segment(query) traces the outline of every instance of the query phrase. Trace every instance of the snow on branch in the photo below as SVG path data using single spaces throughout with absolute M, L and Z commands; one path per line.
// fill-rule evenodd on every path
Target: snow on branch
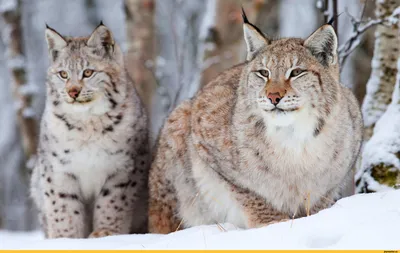
M 360 45 L 361 39 L 361 35 L 369 29 L 377 25 L 382 25 L 390 27 L 394 25 L 399 22 L 400 14 L 400 6 L 395 9 L 390 15 L 383 18 L 369 19 L 366 22 L 362 20 L 364 13 L 365 7 L 365 3 L 364 5 L 359 19 L 351 15 L 346 11 L 347 15 L 350 17 L 353 27 L 353 31 L 349 38 L 339 47 L 338 51 L 339 55 L 339 59 L 341 68 L 343 67 L 346 60 L 349 55 Z

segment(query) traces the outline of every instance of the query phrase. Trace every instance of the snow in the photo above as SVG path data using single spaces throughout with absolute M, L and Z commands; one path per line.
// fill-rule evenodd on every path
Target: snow
M 26 118 L 34 118 L 36 115 L 36 113 L 34 109 L 29 107 L 28 108 L 24 108 L 24 110 L 22 112 L 23 117 Z
M 396 16 L 400 15 L 400 6 L 396 8 L 393 12 L 391 16 Z
M 34 95 L 39 94 L 40 90 L 39 86 L 36 84 L 31 82 L 20 86 L 18 90 L 21 95 Z
M 0 13 L 2 13 L 8 11 L 14 10 L 16 8 L 17 2 L 16 0 L 2 0 L 0 3 Z
M 26 60 L 24 56 L 22 55 L 16 55 L 11 57 L 10 57 L 7 62 L 8 67 L 11 69 L 21 69 L 25 68 L 25 64 Z
M 323 1 L 322 0 L 318 0 L 317 2 L 316 0 L 316 6 L 318 9 L 322 9 L 324 4 L 323 5 Z
M 15 233 L 0 230 L 0 249 L 146 249 L 396 249 L 400 248 L 398 229 L 400 225 L 400 190 L 392 190 L 378 193 L 355 195 L 338 201 L 332 208 L 324 210 L 312 216 L 276 224 L 257 229 L 241 230 L 229 224 L 221 224 L 223 230 L 216 225 L 194 227 L 166 235 L 151 234 L 141 235 L 123 235 L 94 239 L 60 239 L 44 240 L 41 232 L 27 233 Z

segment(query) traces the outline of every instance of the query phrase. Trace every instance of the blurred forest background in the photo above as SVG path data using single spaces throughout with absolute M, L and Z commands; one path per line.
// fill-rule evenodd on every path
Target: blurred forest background
M 342 83 L 353 90 L 362 106 L 365 124 L 365 144 L 355 172 L 355 192 L 373 192 L 399 187 L 400 179 L 400 25 L 400 0 L 206 0 L 4 0 L 0 0 L 0 192 L 0 229 L 29 230 L 37 228 L 36 216 L 28 195 L 29 178 L 36 151 L 38 126 L 45 101 L 45 75 L 48 64 L 47 48 L 44 33 L 46 23 L 63 35 L 78 36 L 88 36 L 101 20 L 110 28 L 126 55 L 127 67 L 144 102 L 150 115 L 152 139 L 153 143 L 165 118 L 172 109 L 183 100 L 192 97 L 198 89 L 222 71 L 245 60 L 245 53 L 242 29 L 241 6 L 245 9 L 249 19 L 270 37 L 306 37 L 333 16 L 340 15 L 334 25 L 339 37 Z

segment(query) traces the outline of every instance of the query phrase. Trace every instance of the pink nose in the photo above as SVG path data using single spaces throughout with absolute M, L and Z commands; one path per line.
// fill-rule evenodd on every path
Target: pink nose
M 76 98 L 79 96 L 81 89 L 79 87 L 73 86 L 75 87 L 71 87 L 68 91 L 68 93 L 70 97 L 75 99 Z
M 276 93 L 269 93 L 268 92 L 267 97 L 271 102 L 273 104 L 276 106 L 282 98 L 282 97 L 279 92 L 274 92 Z

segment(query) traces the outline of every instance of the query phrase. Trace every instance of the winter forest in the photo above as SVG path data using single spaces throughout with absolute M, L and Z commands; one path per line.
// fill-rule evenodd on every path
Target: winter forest
M 339 38 L 338 52 L 342 85 L 351 88 L 362 109 L 364 125 L 364 138 L 361 153 L 354 169 L 354 185 L 348 189 L 348 195 L 386 191 L 400 188 L 400 0 L 179 0 L 0 0 L 0 209 L 0 231 L 31 231 L 39 229 L 36 211 L 29 196 L 29 180 L 36 155 L 40 119 L 44 108 L 46 93 L 46 73 L 48 66 L 48 53 L 44 31 L 47 24 L 62 34 L 70 36 L 88 36 L 101 20 L 111 31 L 124 52 L 127 69 L 149 114 L 151 146 L 155 144 L 160 128 L 168 114 L 182 101 L 193 96 L 197 91 L 224 70 L 244 61 L 246 50 L 243 35 L 241 8 L 245 9 L 249 19 L 271 38 L 292 37 L 305 38 L 320 26 L 334 17 L 333 26 Z

